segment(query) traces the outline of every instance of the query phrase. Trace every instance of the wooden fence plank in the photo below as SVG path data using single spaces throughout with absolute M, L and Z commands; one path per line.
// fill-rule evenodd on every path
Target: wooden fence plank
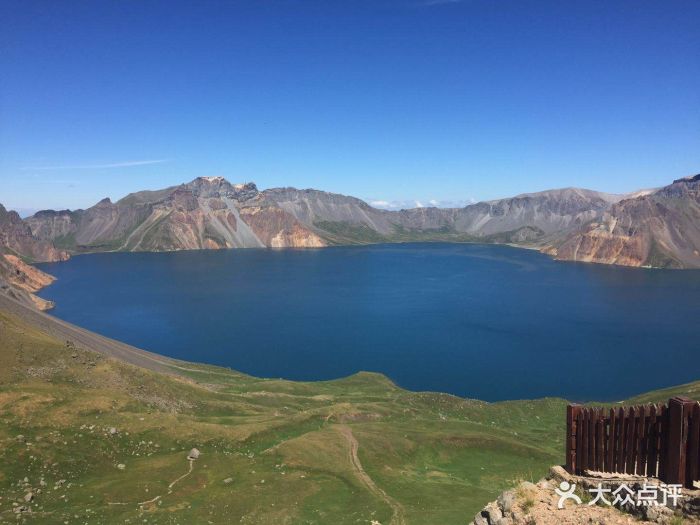
M 588 470 L 595 470 L 595 409 L 591 407 L 588 411 L 587 441 L 588 445 Z
M 589 456 L 589 409 L 585 408 L 583 411 L 582 432 L 581 462 L 581 472 L 589 468 L 588 460 Z
M 650 406 L 647 442 L 647 459 L 646 461 L 647 465 L 646 474 L 648 477 L 652 477 L 656 476 L 657 470 L 657 459 L 658 455 L 657 444 L 658 439 L 657 430 L 657 409 L 655 404 Z
M 626 444 L 627 422 L 627 411 L 622 407 L 618 409 L 618 414 L 617 418 L 619 423 L 619 429 L 617 441 L 617 459 L 616 461 L 618 473 L 625 473 L 625 452 Z
M 595 422 L 594 409 L 588 409 L 588 423 L 587 427 L 588 435 L 588 470 L 595 470 Z
M 588 426 L 588 468 L 591 470 L 597 470 L 595 462 L 596 456 L 596 444 L 595 440 L 596 436 L 595 432 L 596 416 L 596 411 L 595 407 L 590 409 L 591 420 Z
M 577 416 L 581 409 L 581 407 L 577 405 L 567 405 L 567 425 L 566 448 L 566 467 L 568 472 L 572 474 L 576 473 L 577 465 L 576 467 L 577 433 Z
M 658 438 L 658 479 L 665 479 L 667 450 L 668 416 L 668 408 L 664 405 L 660 405 L 656 408 L 659 415 L 657 418 Z
M 681 397 L 675 397 L 669 400 L 667 443 L 665 477 L 661 480 L 669 484 L 678 484 L 685 485 L 686 479 L 686 459 L 687 447 L 684 439 L 687 435 L 687 421 L 686 412 L 693 403 L 689 399 Z
M 576 474 L 581 474 L 582 470 L 583 452 L 583 409 L 581 409 L 576 416 L 576 424 L 577 428 L 576 441 Z
M 615 470 L 614 464 L 615 444 L 615 412 L 612 408 L 609 410 L 607 432 L 606 447 L 605 470 L 607 472 L 614 472 Z
M 640 409 L 638 419 L 638 429 L 636 459 L 636 471 L 637 475 L 644 476 L 646 472 L 647 444 L 647 436 L 648 432 L 647 427 L 647 423 L 648 406 L 642 406 Z
M 635 462 L 634 464 L 635 450 L 637 409 L 638 407 L 632 407 L 629 409 L 627 426 L 628 430 L 627 435 L 627 440 L 625 462 L 625 473 L 630 474 L 634 474 Z
M 604 430 L 605 428 L 604 413 L 602 408 L 597 409 L 596 434 L 596 470 L 601 471 L 605 471 L 604 463 L 605 451 L 605 434 Z
M 692 488 L 693 481 L 700 480 L 700 402 L 696 402 L 689 410 L 690 414 L 690 425 L 688 435 L 687 464 L 686 486 Z

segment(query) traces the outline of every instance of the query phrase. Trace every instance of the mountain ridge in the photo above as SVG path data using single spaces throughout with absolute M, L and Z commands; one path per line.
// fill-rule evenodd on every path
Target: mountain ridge
M 700 268 L 700 174 L 675 180 L 672 184 L 634 198 L 624 199 L 614 204 L 596 221 L 592 221 L 579 230 L 560 239 L 543 251 L 559 259 L 622 265 L 673 268 Z
M 700 175 L 677 179 L 666 187 L 623 194 L 610 194 L 587 189 L 570 187 L 520 194 L 512 197 L 474 203 L 460 208 L 427 207 L 393 210 L 376 208 L 356 197 L 308 188 L 281 187 L 259 190 L 254 182 L 232 183 L 222 177 L 199 177 L 189 182 L 161 189 L 133 192 L 114 202 L 107 197 L 86 210 L 42 210 L 23 220 L 16 217 L 24 228 L 24 239 L 35 238 L 37 246 L 64 254 L 100 251 L 160 251 L 262 247 L 283 248 L 318 248 L 334 245 L 427 241 L 503 243 L 538 249 L 558 259 L 623 265 L 677 268 L 700 268 L 699 199 Z M 27 241 L 21 256 L 33 253 L 32 243 Z

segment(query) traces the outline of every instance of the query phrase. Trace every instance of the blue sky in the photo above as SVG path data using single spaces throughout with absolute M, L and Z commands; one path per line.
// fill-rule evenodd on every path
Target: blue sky
M 233 181 L 256 181 L 261 188 L 280 186 L 313 187 L 379 201 L 464 202 L 571 185 L 616 193 L 657 186 L 700 171 L 700 1 L 359 0 L 181 1 L 0 1 L 0 202 L 15 208 L 88 207 L 106 195 L 116 199 L 132 191 L 170 186 L 203 175 L 222 175 Z

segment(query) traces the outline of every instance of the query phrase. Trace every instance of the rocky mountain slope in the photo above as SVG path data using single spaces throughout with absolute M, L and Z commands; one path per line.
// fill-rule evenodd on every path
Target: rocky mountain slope
M 28 264 L 18 257 L 10 254 L 2 254 L 0 257 L 0 292 L 21 302 L 26 305 L 33 306 L 41 310 L 48 310 L 54 306 L 52 302 L 37 297 L 34 293 L 53 282 L 55 278 Z
M 68 258 L 68 254 L 64 251 L 57 249 L 49 239 L 39 239 L 34 236 L 29 225 L 22 220 L 16 212 L 12 211 L 7 211 L 0 203 L 0 253 L 10 253 L 24 258 L 31 261 L 40 262 L 44 262 L 62 260 Z
M 671 185 L 649 193 L 615 203 L 597 219 L 591 221 L 576 231 L 557 240 L 545 251 L 559 259 L 631 266 L 645 266 L 675 268 L 700 268 L 700 175 L 675 180 Z
M 698 208 L 698 177 L 682 179 L 665 188 L 626 195 L 612 195 L 583 189 L 569 188 L 532 193 L 450 209 L 422 208 L 394 211 L 376 209 L 357 198 L 310 189 L 279 188 L 259 191 L 254 183 L 232 184 L 220 177 L 201 177 L 189 183 L 161 190 L 134 193 L 114 203 L 107 199 L 86 210 L 42 211 L 27 219 L 26 223 L 35 237 L 73 252 L 106 251 L 156 251 L 256 247 L 321 247 L 334 244 L 355 244 L 414 241 L 453 241 L 507 243 L 540 248 L 560 259 L 638 266 L 645 265 L 680 268 L 700 266 L 700 222 Z
M 189 183 L 157 191 L 146 191 L 132 194 L 114 203 L 107 198 L 87 210 L 42 211 L 26 220 L 34 236 L 73 251 L 149 251 L 251 247 L 320 247 L 329 244 L 346 244 L 416 240 L 451 240 L 497 242 L 541 243 L 553 235 L 573 229 L 597 217 L 619 198 L 587 190 L 565 189 L 529 194 L 452 209 L 424 208 L 396 211 L 378 210 L 357 198 L 320 191 L 281 188 L 259 191 L 254 184 L 232 184 L 220 177 L 196 179 Z
M 461 208 L 444 209 L 434 208 L 420 208 L 396 211 L 379 210 L 358 199 L 314 190 L 297 190 L 293 188 L 265 190 L 265 195 L 305 224 L 315 228 L 323 237 L 336 242 L 362 242 L 447 239 L 498 242 L 533 243 L 542 242 L 553 235 L 571 230 L 599 216 L 612 204 L 623 197 L 586 190 L 571 188 L 521 195 L 511 198 L 478 203 Z
M 17 213 L 13 211 L 8 211 L 0 204 L 0 293 L 10 296 L 28 305 L 34 306 L 40 309 L 47 309 L 52 307 L 52 303 L 36 297 L 33 293 L 54 281 L 52 277 L 29 265 L 24 261 L 37 262 L 44 262 L 68 259 L 68 253 L 56 248 L 50 240 L 41 240 L 34 237 L 29 226 L 23 222 Z
M 58 245 L 73 251 L 158 251 L 254 247 L 324 247 L 325 242 L 288 213 L 270 201 L 252 184 L 232 184 L 220 177 L 203 177 L 186 184 L 157 191 L 147 191 L 131 194 L 115 203 L 106 198 L 87 210 L 67 211 L 41 211 L 26 221 L 37 238 L 54 241 Z

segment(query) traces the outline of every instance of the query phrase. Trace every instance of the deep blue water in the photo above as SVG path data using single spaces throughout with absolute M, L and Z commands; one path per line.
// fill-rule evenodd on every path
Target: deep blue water
M 617 400 L 643 391 L 700 379 L 700 271 L 665 271 L 558 262 L 536 252 L 500 246 L 460 244 L 410 244 L 301 250 L 243 250 L 164 253 L 120 253 L 77 256 L 67 262 L 41 265 L 59 280 L 40 295 L 57 303 L 54 315 L 97 332 L 168 356 L 226 366 L 257 376 L 310 380 L 338 378 L 362 370 L 382 372 L 407 389 L 442 391 L 485 400 L 562 396 L 572 399 Z

